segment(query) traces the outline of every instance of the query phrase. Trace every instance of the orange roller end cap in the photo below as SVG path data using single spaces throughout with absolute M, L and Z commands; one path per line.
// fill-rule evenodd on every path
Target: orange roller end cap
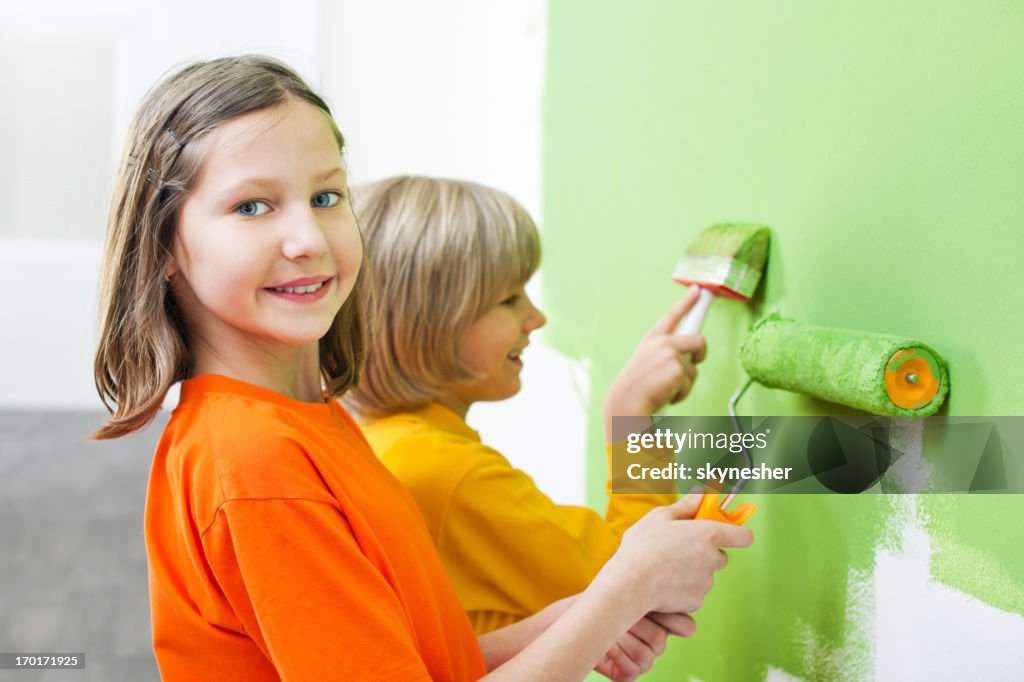
M 927 405 L 935 398 L 940 386 L 936 362 L 929 352 L 917 348 L 899 350 L 889 359 L 884 374 L 886 391 L 893 404 L 904 409 L 918 409 Z

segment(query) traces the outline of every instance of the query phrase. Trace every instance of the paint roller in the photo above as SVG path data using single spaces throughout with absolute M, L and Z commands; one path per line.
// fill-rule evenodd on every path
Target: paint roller
M 774 313 L 755 324 L 745 338 L 740 351 L 742 365 L 749 376 L 765 386 L 802 393 L 877 415 L 920 417 L 932 415 L 940 408 L 949 390 L 948 372 L 944 361 L 934 349 L 918 340 L 890 335 L 808 325 L 791 320 Z
M 802 324 L 773 313 L 754 325 L 744 340 L 740 350 L 741 362 L 750 379 L 731 399 L 729 409 L 735 430 L 740 431 L 735 405 L 753 380 L 766 386 L 802 393 L 878 415 L 920 417 L 932 415 L 940 408 L 949 390 L 948 372 L 944 361 L 934 349 L 919 340 L 890 335 Z M 741 524 L 757 509 L 747 502 L 731 513 L 725 509 L 744 484 L 741 479 L 733 486 L 729 495 L 719 502 L 717 493 L 706 494 L 696 517 Z M 743 448 L 748 466 L 753 466 L 750 452 Z

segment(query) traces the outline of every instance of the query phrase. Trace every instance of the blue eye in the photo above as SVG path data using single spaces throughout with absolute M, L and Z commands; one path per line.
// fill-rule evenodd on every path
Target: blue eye
M 249 200 L 238 205 L 235 210 L 240 214 L 246 217 L 254 217 L 262 215 L 269 211 L 269 207 L 265 202 L 257 200 Z
M 315 195 L 311 201 L 311 205 L 318 208 L 328 208 L 337 205 L 341 199 L 341 194 L 334 191 L 327 191 Z

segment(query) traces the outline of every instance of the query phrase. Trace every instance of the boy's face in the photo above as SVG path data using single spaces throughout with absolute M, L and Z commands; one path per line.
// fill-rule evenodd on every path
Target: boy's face
M 472 380 L 454 383 L 446 387 L 448 392 L 467 407 L 473 402 L 501 400 L 515 395 L 521 388 L 520 373 L 523 365 L 520 354 L 528 343 L 529 334 L 546 323 L 544 315 L 535 307 L 526 294 L 524 289 L 520 287 L 474 322 L 457 342 L 457 351 L 460 357 L 479 378 Z
M 348 199 L 347 180 L 337 142 L 325 113 L 309 103 L 292 99 L 280 106 L 244 115 L 220 125 L 209 137 L 204 163 L 180 210 L 169 273 L 193 337 L 219 354 L 240 350 L 240 344 L 272 352 L 282 347 L 316 343 L 327 331 L 354 286 L 362 258 L 362 242 Z

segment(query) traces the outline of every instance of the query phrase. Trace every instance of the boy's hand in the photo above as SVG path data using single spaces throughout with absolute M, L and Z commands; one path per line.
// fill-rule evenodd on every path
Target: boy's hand
M 693 306 L 699 295 L 699 287 L 691 287 L 684 298 L 672 306 L 653 328 L 642 337 L 635 351 L 610 388 L 605 401 L 605 413 L 606 423 L 613 416 L 651 416 L 667 404 L 679 402 L 689 393 L 697 374 L 695 365 L 704 359 L 706 347 L 704 337 L 700 335 L 675 335 L 673 331 L 680 321 Z

